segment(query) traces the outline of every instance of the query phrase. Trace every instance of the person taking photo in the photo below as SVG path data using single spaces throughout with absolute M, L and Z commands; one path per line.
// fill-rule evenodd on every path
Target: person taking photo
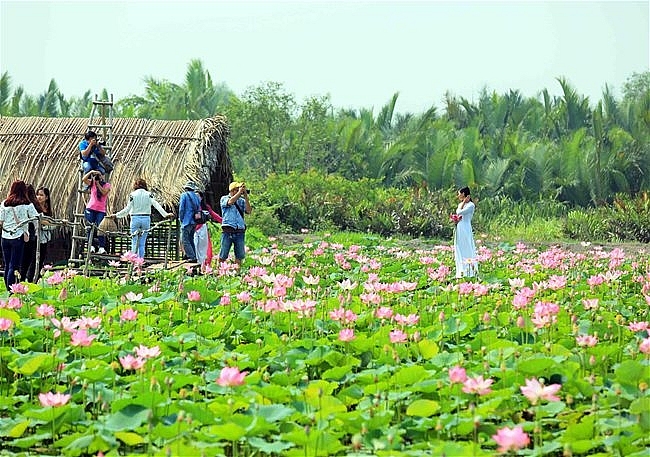
M 244 182 L 232 182 L 229 186 L 229 194 L 221 197 L 220 202 L 222 213 L 222 227 L 221 244 L 219 256 L 220 261 L 223 262 L 228 259 L 230 249 L 233 245 L 236 262 L 240 267 L 245 257 L 245 233 L 246 227 L 244 215 L 252 213 L 252 208 L 249 199 L 249 192 Z

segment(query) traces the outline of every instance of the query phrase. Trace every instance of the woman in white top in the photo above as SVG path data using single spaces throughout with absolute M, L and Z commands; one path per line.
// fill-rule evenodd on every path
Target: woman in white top
M 131 218 L 130 228 L 132 236 L 132 243 L 131 252 L 136 253 L 140 258 L 144 258 L 146 241 L 151 224 L 151 211 L 152 205 L 164 218 L 173 218 L 173 214 L 167 213 L 161 205 L 154 198 L 148 190 L 146 181 L 141 178 L 137 178 L 133 184 L 134 191 L 130 194 L 127 206 L 112 216 L 122 218 L 129 214 Z
M 475 209 L 475 205 L 470 196 L 470 191 L 469 187 L 464 187 L 458 191 L 458 198 L 460 202 L 455 213 L 461 217 L 456 226 L 454 242 L 454 246 L 456 270 L 456 278 L 471 277 L 478 275 L 478 269 L 476 255 L 476 250 L 471 222 Z
M 29 235 L 28 227 L 29 221 L 38 217 L 38 213 L 34 206 L 30 201 L 27 194 L 27 187 L 24 181 L 18 180 L 12 183 L 9 193 L 4 201 L 0 205 L 0 224 L 2 224 L 2 239 L 1 243 L 3 252 L 3 259 L 5 268 L 4 275 L 4 279 L 7 290 L 9 291 L 11 286 L 17 282 L 15 272 L 20 268 L 25 244 Z

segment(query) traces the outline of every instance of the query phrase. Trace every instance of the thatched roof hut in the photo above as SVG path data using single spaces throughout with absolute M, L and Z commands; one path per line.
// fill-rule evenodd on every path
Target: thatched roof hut
M 124 207 L 135 178 L 142 177 L 147 181 L 149 188 L 164 206 L 176 212 L 183 185 L 190 179 L 206 192 L 207 199 L 214 207 L 220 196 L 227 194 L 227 187 L 232 178 L 232 167 L 227 148 L 229 129 L 225 116 L 216 116 L 208 119 L 178 121 L 119 118 L 113 120 L 111 157 L 116 167 L 109 177 L 113 188 L 109 201 L 108 212 L 114 212 Z M 37 186 L 43 185 L 51 189 L 53 210 L 56 218 L 73 220 L 80 173 L 79 143 L 87 129 L 88 118 L 0 117 L 0 200 L 7 194 L 10 184 L 17 178 Z

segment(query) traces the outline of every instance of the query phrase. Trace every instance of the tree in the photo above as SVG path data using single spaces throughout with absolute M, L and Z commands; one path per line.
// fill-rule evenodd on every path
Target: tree
M 293 128 L 296 111 L 296 103 L 292 95 L 286 92 L 282 84 L 275 82 L 267 82 L 261 85 L 248 89 L 240 99 L 234 101 L 228 106 L 227 115 L 231 123 L 231 145 L 230 149 L 234 164 L 246 165 L 246 168 L 256 170 L 262 178 L 270 173 L 278 173 L 285 174 L 294 169 L 296 164 L 302 164 L 302 159 L 293 155 L 293 144 L 296 139 Z

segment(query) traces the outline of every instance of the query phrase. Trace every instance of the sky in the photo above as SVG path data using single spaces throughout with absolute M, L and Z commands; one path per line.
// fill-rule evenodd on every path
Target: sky
M 397 112 L 421 113 L 433 106 L 441 107 L 446 92 L 475 102 L 484 88 L 502 94 L 515 88 L 525 96 L 537 96 L 545 88 L 553 95 L 562 94 L 557 78 L 564 78 L 582 95 L 588 96 L 593 106 L 601 97 L 606 84 L 620 98 L 623 84 L 632 75 L 650 70 L 650 2 L 646 1 L 422 1 L 170 1 L 20 1 L 0 0 L 0 72 L 8 72 L 14 89 L 21 85 L 30 96 L 44 93 L 53 78 L 66 97 L 100 93 L 105 88 L 115 99 L 144 94 L 146 76 L 183 85 L 189 61 L 199 58 L 216 84 L 225 84 L 238 95 L 268 81 L 279 82 L 299 103 L 309 97 L 329 95 L 334 108 L 371 109 L 376 113 L 398 92 Z

